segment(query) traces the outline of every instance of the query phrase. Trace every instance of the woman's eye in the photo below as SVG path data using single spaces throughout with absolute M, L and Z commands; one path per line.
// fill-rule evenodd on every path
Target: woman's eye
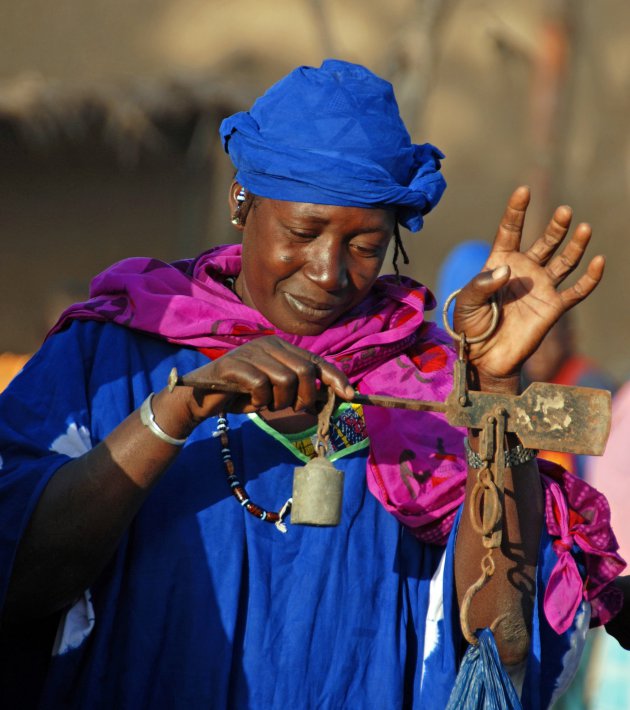
M 377 246 L 366 245 L 358 244 L 351 244 L 353 250 L 361 256 L 370 257 L 375 257 L 380 256 L 382 252 L 382 248 Z
M 299 238 L 306 239 L 315 239 L 318 235 L 317 233 L 298 230 L 290 229 L 291 234 Z

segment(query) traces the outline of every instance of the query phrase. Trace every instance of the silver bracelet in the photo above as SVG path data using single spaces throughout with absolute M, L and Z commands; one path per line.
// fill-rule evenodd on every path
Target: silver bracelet
M 519 444 L 517 446 L 504 452 L 504 464 L 506 468 L 511 468 L 528 462 L 537 457 L 538 450 L 526 448 Z M 464 439 L 467 463 L 470 468 L 479 469 L 486 463 L 477 452 L 473 451 L 466 436 Z
M 155 420 L 155 416 L 152 407 L 152 400 L 154 396 L 154 393 L 150 393 L 141 406 L 140 411 L 140 417 L 143 424 L 156 436 L 165 442 L 175 446 L 183 446 L 188 438 L 178 439 L 170 436 L 159 427 Z

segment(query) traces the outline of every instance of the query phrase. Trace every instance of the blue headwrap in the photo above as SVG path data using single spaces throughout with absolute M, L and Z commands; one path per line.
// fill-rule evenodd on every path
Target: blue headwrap
M 224 120 L 220 128 L 224 146 L 237 170 L 236 180 L 254 194 L 273 199 L 321 204 L 364 207 L 395 207 L 399 223 L 412 231 L 422 229 L 424 215 L 437 204 L 447 184 L 439 171 L 442 153 L 430 144 L 414 145 L 401 119 L 391 84 L 359 65 L 329 58 L 318 68 L 301 66 L 274 85 L 256 101 L 249 112 L 239 112 Z

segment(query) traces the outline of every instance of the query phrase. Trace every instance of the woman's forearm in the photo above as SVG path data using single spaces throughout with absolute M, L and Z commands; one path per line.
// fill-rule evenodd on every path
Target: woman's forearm
M 468 623 L 471 630 L 493 627 L 499 653 L 505 664 L 517 664 L 526 657 L 529 646 L 535 591 L 535 577 L 544 507 L 544 497 L 536 460 L 505 470 L 503 524 L 501 546 L 491 551 L 495 570 L 486 584 L 473 598 L 469 613 Z M 455 575 L 458 600 L 461 605 L 469 588 L 482 574 L 482 559 L 490 550 L 483 545 L 481 536 L 471 525 L 468 504 L 476 480 L 477 469 L 469 469 L 466 488 L 466 498 L 458 533 L 455 556 Z
M 472 632 L 492 626 L 499 652 L 504 664 L 520 663 L 528 653 L 535 593 L 535 577 L 544 512 L 544 495 L 537 465 L 535 460 L 504 470 L 503 524 L 501 546 L 491 551 L 495 571 L 483 588 L 474 596 L 469 612 L 468 624 Z M 466 496 L 457 538 L 455 558 L 455 574 L 458 599 L 460 606 L 470 586 L 479 579 L 482 573 L 482 559 L 490 550 L 482 544 L 481 534 L 472 527 L 469 510 L 469 500 L 477 479 L 478 469 L 469 468 L 466 485 Z M 473 370 L 471 374 L 472 387 L 481 391 L 515 395 L 520 391 L 520 377 L 518 373 L 505 378 L 481 377 Z M 469 431 L 468 436 L 471 447 L 476 452 L 479 448 L 479 431 Z M 507 434 L 505 438 L 506 451 L 520 443 L 515 435 Z

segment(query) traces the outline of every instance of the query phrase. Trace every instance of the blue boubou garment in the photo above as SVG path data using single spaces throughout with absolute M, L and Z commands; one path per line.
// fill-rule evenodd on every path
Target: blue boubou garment
M 33 665 L 12 674 L 13 687 L 4 686 L 9 698 L 25 698 L 25 687 L 44 683 L 41 707 L 105 709 L 236 708 L 445 708 L 462 654 L 453 579 L 453 533 L 447 549 L 420 544 L 367 491 L 365 476 L 367 441 L 337 454 L 335 465 L 346 473 L 342 523 L 333 529 L 289 526 L 286 534 L 246 513 L 229 492 L 213 417 L 199 426 L 149 495 L 98 581 L 64 615 L 46 673 Z M 101 441 L 152 392 L 163 388 L 172 366 L 185 373 L 207 362 L 205 356 L 111 324 L 77 322 L 51 338 L 0 398 L 0 600 L 4 598 L 16 548 L 44 486 L 59 467 Z M 235 467 L 252 500 L 277 511 L 291 494 L 293 468 L 304 463 L 294 447 L 247 415 L 228 416 L 230 445 Z M 552 632 L 537 609 L 523 701 L 526 708 L 544 708 L 578 654 L 574 630 L 560 637 Z M 538 595 L 554 558 L 546 535 L 542 546 Z

